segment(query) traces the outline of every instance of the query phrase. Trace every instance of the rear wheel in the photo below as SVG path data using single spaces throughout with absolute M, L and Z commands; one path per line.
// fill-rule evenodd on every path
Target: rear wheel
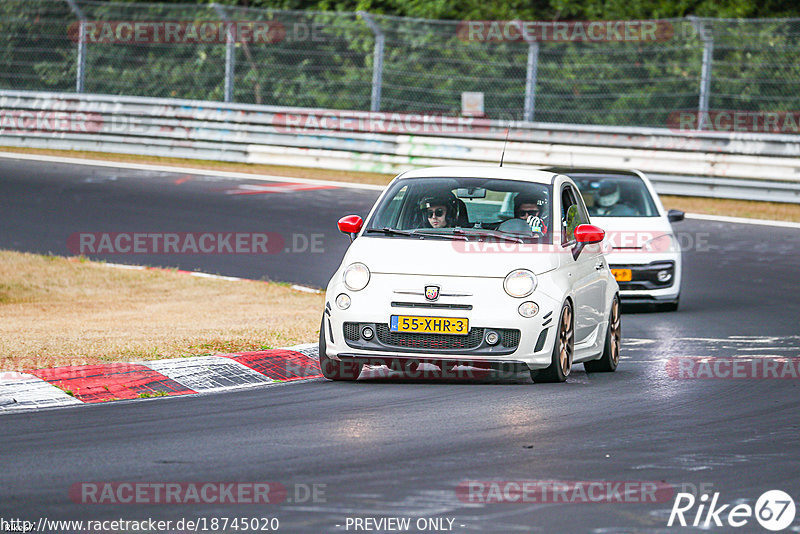
M 319 344 L 319 361 L 321 370 L 324 377 L 330 380 L 352 381 L 356 380 L 359 376 L 363 367 L 363 363 L 342 361 L 329 359 L 326 351 L 327 347 L 325 331 L 325 322 L 323 316 L 320 327 Z
M 619 299 L 615 296 L 611 309 L 604 350 L 602 357 L 598 360 L 584 362 L 584 367 L 587 372 L 611 372 L 615 371 L 619 363 L 621 340 L 621 323 Z
M 564 382 L 569 374 L 571 370 L 574 348 L 574 325 L 573 310 L 569 301 L 567 301 L 562 308 L 559 320 L 556 338 L 551 359 L 551 364 L 545 369 L 531 371 L 531 377 L 534 382 Z

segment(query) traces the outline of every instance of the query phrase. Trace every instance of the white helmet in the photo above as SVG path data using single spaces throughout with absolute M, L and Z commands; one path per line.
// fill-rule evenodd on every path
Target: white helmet
M 618 183 L 614 182 L 603 182 L 600 186 L 597 197 L 597 204 L 602 207 L 610 207 L 616 204 L 620 198 L 620 189 Z

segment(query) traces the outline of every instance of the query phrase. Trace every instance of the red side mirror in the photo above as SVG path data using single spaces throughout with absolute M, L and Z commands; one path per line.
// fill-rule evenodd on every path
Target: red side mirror
M 352 235 L 359 233 L 363 225 L 363 221 L 361 217 L 357 215 L 349 215 L 341 218 L 338 222 L 338 227 L 341 232 Z
M 581 224 L 575 230 L 575 238 L 578 243 L 589 244 L 599 243 L 599 242 L 603 241 L 605 234 L 604 230 L 591 224 Z

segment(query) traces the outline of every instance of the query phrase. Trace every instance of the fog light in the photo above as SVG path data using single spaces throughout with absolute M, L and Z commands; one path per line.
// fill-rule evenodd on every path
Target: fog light
M 521 304 L 518 309 L 520 315 L 524 317 L 529 318 L 534 316 L 538 313 L 539 309 L 538 305 L 532 301 L 528 301 Z
M 351 298 L 346 294 L 342 293 L 337 296 L 335 302 L 338 308 L 342 310 L 345 310 L 349 308 L 351 304 Z
M 496 345 L 499 341 L 499 335 L 497 332 L 493 331 L 488 331 L 485 336 L 485 340 L 487 344 L 492 345 Z
M 374 335 L 374 330 L 370 327 L 364 327 L 361 332 L 362 337 L 367 340 L 368 340 L 372 339 Z
M 668 270 L 662 270 L 657 273 L 657 280 L 660 282 L 664 283 L 669 281 L 672 277 L 672 273 Z

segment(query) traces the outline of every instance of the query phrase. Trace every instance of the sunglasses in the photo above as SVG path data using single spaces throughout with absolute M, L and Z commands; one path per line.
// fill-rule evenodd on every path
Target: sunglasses
M 436 217 L 442 217 L 445 213 L 445 212 L 444 208 L 437 208 L 435 209 L 436 210 L 432 209 L 427 210 L 427 217 L 430 218 L 435 216 Z
M 518 216 L 538 216 L 540 211 L 538 209 L 528 210 L 521 209 L 519 210 L 518 211 Z

